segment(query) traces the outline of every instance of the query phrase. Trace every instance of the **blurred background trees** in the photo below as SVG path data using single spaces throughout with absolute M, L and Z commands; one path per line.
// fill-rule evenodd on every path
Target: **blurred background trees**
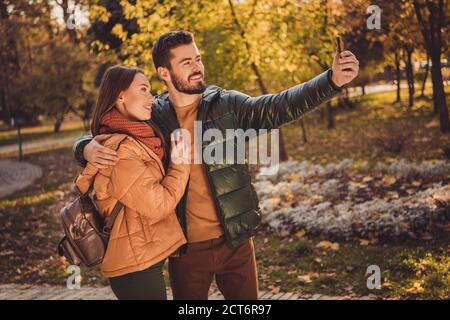
M 391 103 L 399 103 L 402 82 L 408 87 L 408 107 L 412 108 L 416 99 L 422 97 L 427 83 L 433 87 L 433 109 L 443 133 L 450 131 L 448 108 L 445 99 L 444 83 L 449 77 L 449 37 L 448 22 L 450 15 L 449 0 L 403 0 L 399 1 L 337 0 L 249 0 L 245 1 L 229 0 L 214 1 L 206 0 L 150 0 L 146 1 L 94 0 L 23 0 L 9 1 L 1 0 L 0 5 L 0 118 L 6 127 L 12 127 L 15 117 L 23 117 L 28 125 L 37 125 L 41 119 L 51 119 L 57 132 L 66 116 L 71 113 L 83 119 L 87 127 L 97 88 L 105 68 L 116 63 L 138 65 L 146 71 L 155 94 L 165 90 L 163 83 L 157 79 L 151 56 L 152 45 L 159 35 L 170 30 L 185 29 L 193 32 L 204 59 L 208 83 L 257 95 L 275 92 L 304 81 L 325 70 L 330 66 L 335 52 L 335 38 L 338 33 L 342 36 L 346 47 L 357 55 L 361 64 L 361 75 L 335 103 L 329 103 L 319 112 L 325 127 L 331 129 L 337 125 L 333 109 L 342 107 L 351 108 L 350 94 L 365 94 L 367 86 L 384 83 L 397 85 L 397 99 Z M 372 3 L 381 7 L 381 29 L 368 29 L 366 22 L 371 13 L 366 10 Z M 287 159 L 287 153 L 281 144 L 281 159 Z M 76 11 L 88 21 L 80 24 Z M 303 140 L 308 141 L 303 126 Z

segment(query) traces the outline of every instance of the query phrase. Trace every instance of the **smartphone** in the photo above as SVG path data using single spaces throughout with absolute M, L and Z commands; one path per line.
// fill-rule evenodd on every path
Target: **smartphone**
M 343 43 L 342 39 L 340 35 L 337 35 L 336 40 L 338 53 L 340 54 L 343 50 Z

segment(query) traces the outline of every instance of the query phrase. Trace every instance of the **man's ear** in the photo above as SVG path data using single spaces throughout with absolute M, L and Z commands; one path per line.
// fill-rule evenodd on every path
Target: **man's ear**
M 165 82 L 170 82 L 170 73 L 168 69 L 169 68 L 162 67 L 158 67 L 157 70 L 158 77 Z

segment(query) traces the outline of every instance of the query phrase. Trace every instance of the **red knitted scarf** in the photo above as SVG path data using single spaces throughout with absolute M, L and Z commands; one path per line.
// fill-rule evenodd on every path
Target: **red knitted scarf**
M 115 108 L 108 112 L 101 118 L 99 134 L 104 134 L 121 133 L 129 135 L 136 139 L 140 140 L 142 142 L 154 152 L 162 161 L 164 157 L 164 151 L 161 139 L 156 134 L 153 128 L 143 121 L 134 121 L 127 118 L 123 115 Z

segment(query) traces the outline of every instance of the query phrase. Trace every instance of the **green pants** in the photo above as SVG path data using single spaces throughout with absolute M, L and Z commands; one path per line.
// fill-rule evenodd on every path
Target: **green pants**
M 167 300 L 166 287 L 162 271 L 165 260 L 152 266 L 145 270 L 131 273 L 121 276 L 109 278 L 109 281 L 113 292 L 119 300 Z

